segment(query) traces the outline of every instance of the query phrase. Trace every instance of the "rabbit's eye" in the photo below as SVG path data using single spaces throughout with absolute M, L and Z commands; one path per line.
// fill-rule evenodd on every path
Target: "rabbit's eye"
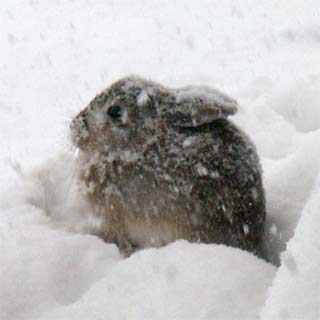
M 119 105 L 115 105 L 110 107 L 109 108 L 107 112 L 110 117 L 116 119 L 120 118 L 122 115 L 122 109 Z

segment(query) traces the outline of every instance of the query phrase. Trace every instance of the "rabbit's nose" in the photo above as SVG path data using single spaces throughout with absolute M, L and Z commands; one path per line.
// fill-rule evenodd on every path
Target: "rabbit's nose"
M 75 118 L 74 118 L 70 124 L 70 130 L 72 142 L 77 146 L 81 147 L 81 143 L 82 144 L 88 139 L 89 135 L 89 129 L 87 120 L 83 113 L 81 113 Z

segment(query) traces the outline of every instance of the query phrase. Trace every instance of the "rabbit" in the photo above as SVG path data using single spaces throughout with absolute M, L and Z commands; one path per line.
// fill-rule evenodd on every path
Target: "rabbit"
M 95 214 L 102 219 L 102 224 L 95 233 L 107 242 L 117 244 L 124 255 L 129 255 L 137 250 L 152 247 L 160 247 L 179 239 L 195 242 L 222 244 L 248 251 L 261 258 L 266 259 L 263 242 L 266 216 L 266 207 L 260 162 L 255 147 L 246 134 L 227 118 L 237 113 L 238 105 L 234 99 L 210 87 L 193 86 L 171 89 L 152 81 L 136 76 L 130 76 L 119 80 L 95 97 L 70 123 L 71 140 L 76 147 L 80 149 L 79 158 L 78 182 L 84 195 Z

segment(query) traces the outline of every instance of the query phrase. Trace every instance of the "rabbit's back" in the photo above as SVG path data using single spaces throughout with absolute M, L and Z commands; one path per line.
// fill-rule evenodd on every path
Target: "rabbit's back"
M 193 197 L 201 203 L 202 221 L 205 231 L 203 241 L 208 242 L 222 243 L 250 251 L 263 257 L 263 239 L 266 214 L 264 189 L 263 188 L 261 168 L 255 147 L 244 133 L 228 120 L 219 120 L 208 125 L 212 139 L 205 152 L 198 152 L 198 161 L 197 167 L 199 176 L 193 188 Z

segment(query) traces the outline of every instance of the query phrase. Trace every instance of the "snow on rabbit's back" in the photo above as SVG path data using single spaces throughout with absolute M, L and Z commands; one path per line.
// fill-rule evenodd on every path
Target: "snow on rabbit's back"
M 95 212 L 104 222 L 95 232 L 107 242 L 115 242 L 126 255 L 138 249 L 149 247 L 159 247 L 179 239 L 185 239 L 192 242 L 219 243 L 247 250 L 260 257 L 266 258 L 263 243 L 266 211 L 260 164 L 255 148 L 248 137 L 226 117 L 237 113 L 237 104 L 235 100 L 212 88 L 192 86 L 175 89 L 170 89 L 151 81 L 138 77 L 129 77 L 117 81 L 93 99 L 88 106 L 75 117 L 70 125 L 72 142 L 80 149 L 79 158 L 79 182 L 83 193 Z

